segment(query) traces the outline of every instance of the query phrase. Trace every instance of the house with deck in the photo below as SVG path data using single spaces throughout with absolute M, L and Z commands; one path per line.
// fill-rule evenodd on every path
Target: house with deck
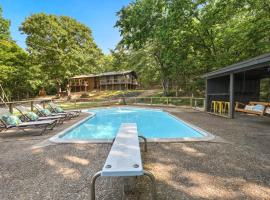
M 69 87 L 71 88 L 71 92 L 85 92 L 95 90 L 129 90 L 136 89 L 138 85 L 137 75 L 135 71 L 129 70 L 129 71 L 107 72 L 99 74 L 78 75 L 78 76 L 71 77 L 69 80 Z

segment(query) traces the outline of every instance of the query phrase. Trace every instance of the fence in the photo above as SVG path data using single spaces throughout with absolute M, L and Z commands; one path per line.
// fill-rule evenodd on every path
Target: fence
M 204 98 L 182 97 L 121 97 L 123 98 L 107 99 L 97 99 L 85 98 L 73 99 L 69 101 L 63 100 L 55 100 L 53 101 L 61 106 L 65 109 L 81 109 L 101 106 L 122 105 L 136 105 L 159 106 L 164 106 L 169 107 L 182 106 L 190 108 L 194 108 L 203 111 L 205 107 L 205 102 Z M 29 110 L 34 110 L 34 104 L 41 103 L 45 109 L 47 107 L 47 103 L 51 101 L 47 99 L 45 100 L 38 100 L 20 101 L 10 102 L 0 103 L 0 107 L 7 106 L 12 114 L 16 105 L 23 105 L 29 108 Z

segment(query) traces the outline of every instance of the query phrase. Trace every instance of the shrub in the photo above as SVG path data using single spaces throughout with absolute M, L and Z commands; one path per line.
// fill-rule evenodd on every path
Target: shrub
M 81 94 L 80 98 L 89 98 L 90 97 L 88 93 L 85 93 Z

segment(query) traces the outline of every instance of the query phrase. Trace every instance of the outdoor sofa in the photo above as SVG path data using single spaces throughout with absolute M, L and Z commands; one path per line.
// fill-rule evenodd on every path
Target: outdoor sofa
M 242 112 L 244 113 L 257 115 L 262 116 L 266 114 L 270 114 L 270 103 L 264 102 L 258 102 L 252 101 L 248 103 L 250 104 L 245 104 L 240 102 L 236 102 L 235 109 L 235 111 Z

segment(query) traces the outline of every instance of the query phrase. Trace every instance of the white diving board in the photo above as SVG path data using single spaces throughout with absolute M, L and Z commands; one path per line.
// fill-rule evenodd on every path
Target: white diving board
M 114 140 L 113 139 L 113 144 L 105 163 L 103 167 L 102 171 L 97 172 L 92 178 L 91 183 L 91 200 L 95 200 L 95 183 L 97 178 L 101 176 L 108 177 L 115 177 L 119 176 L 124 177 L 137 176 L 141 176 L 145 175 L 151 179 L 152 185 L 152 198 L 156 200 L 156 186 L 155 177 L 150 172 L 143 170 L 140 148 L 139 137 L 145 140 L 145 151 L 147 151 L 146 139 L 142 136 L 138 135 L 137 127 L 137 123 L 122 123 L 120 128 Z
M 139 176 L 143 175 L 143 170 L 141 156 L 140 147 L 137 128 L 137 123 L 123 123 L 120 128 L 118 133 L 115 139 L 112 147 L 101 173 L 101 176 Z

